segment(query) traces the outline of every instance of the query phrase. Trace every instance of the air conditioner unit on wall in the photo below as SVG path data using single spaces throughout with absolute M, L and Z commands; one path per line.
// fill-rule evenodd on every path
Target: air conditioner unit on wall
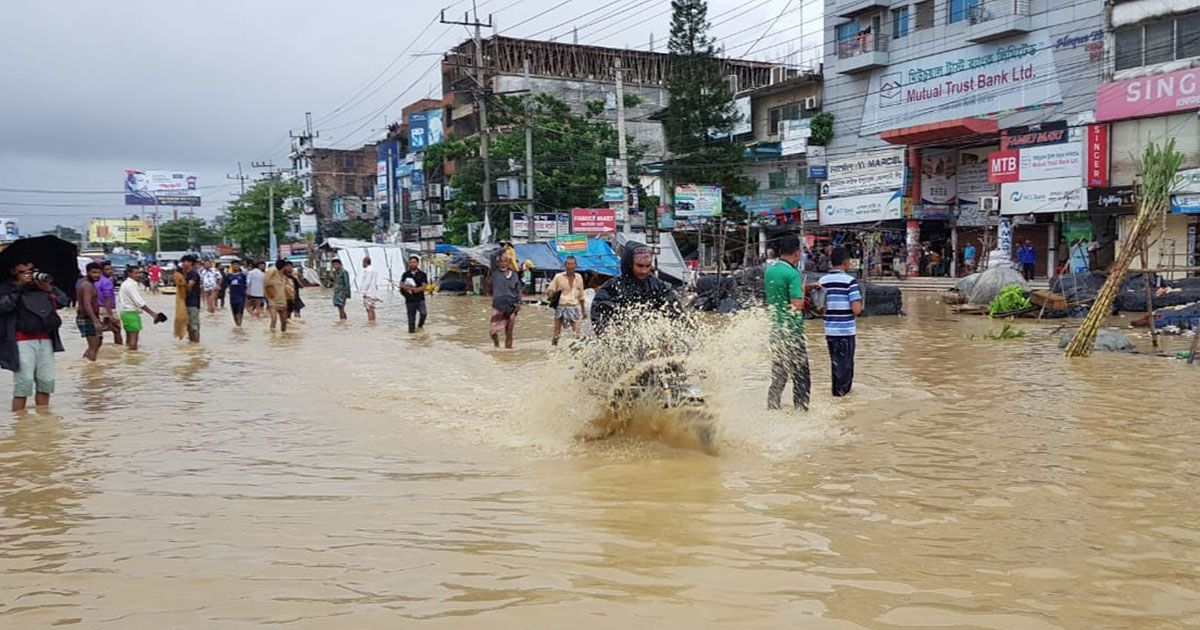
M 980 206 L 981 212 L 988 214 L 999 214 L 1000 210 L 1000 201 L 998 196 L 986 196 L 980 198 Z
M 820 98 L 817 96 L 810 96 L 804 99 L 804 108 L 809 111 L 813 111 L 819 109 L 820 105 Z

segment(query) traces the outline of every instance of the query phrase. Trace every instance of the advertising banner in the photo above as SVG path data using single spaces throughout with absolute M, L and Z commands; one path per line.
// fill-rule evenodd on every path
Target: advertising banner
M 1001 136 L 1001 149 L 1014 149 L 1035 146 L 1041 146 L 1064 143 L 1069 140 L 1069 129 L 1066 121 L 1062 120 L 1033 125 L 1015 127 L 1004 130 Z
M 859 134 L 864 135 L 958 118 L 979 117 L 1062 102 L 1054 47 L 1043 33 L 1035 33 L 1007 39 L 1002 42 L 973 45 L 933 55 L 923 55 L 906 63 L 894 64 L 871 75 Z
M 1124 186 L 1096 187 L 1087 189 L 1088 207 L 1090 212 L 1094 214 L 1131 215 L 1135 213 L 1134 190 L 1132 185 Z
M 720 186 L 704 185 L 679 185 L 674 188 L 675 214 L 676 218 L 720 217 L 722 213 L 722 192 Z
M 951 150 L 938 151 L 924 150 L 921 156 L 921 169 L 920 196 L 922 205 L 947 205 L 957 203 L 957 184 L 958 156 L 957 151 Z
M 1070 177 L 1006 183 L 1001 185 L 1001 214 L 1005 215 L 1072 212 L 1081 212 L 1086 210 L 1086 196 L 1080 177 Z
M 1176 194 L 1200 194 L 1200 168 L 1196 169 L 1189 169 L 1178 171 L 1176 175 L 1176 180 L 1171 190 Z
M 1109 163 L 1108 130 L 1107 125 L 1089 125 L 1087 129 L 1086 150 L 1086 185 L 1090 187 L 1103 187 L 1109 185 Z
M 88 240 L 93 243 L 117 243 L 148 242 L 153 239 L 153 227 L 151 222 L 142 220 L 107 219 L 90 219 L 88 227 Z
M 995 218 L 980 212 L 980 201 L 983 197 L 998 196 L 998 185 L 989 181 L 988 170 L 988 155 L 994 152 L 994 147 L 983 147 L 981 148 L 961 151 L 957 177 L 958 209 L 956 224 L 960 226 L 986 226 L 995 225 Z
M 10 241 L 19 239 L 21 236 L 19 228 L 19 221 L 15 218 L 0 218 L 0 241 Z
M 806 153 L 809 179 L 826 179 L 828 175 L 826 157 L 826 147 L 822 146 L 809 146 Z
M 792 155 L 806 152 L 808 139 L 811 135 L 811 119 L 801 119 L 799 120 L 783 120 L 781 126 L 781 141 L 780 145 L 781 155 Z
M 125 205 L 142 205 L 201 206 L 201 199 L 197 185 L 197 176 L 194 172 L 150 171 L 126 169 L 124 183 Z
M 442 114 L 442 110 L 437 109 L 417 112 L 411 112 L 408 119 L 409 133 L 409 147 L 412 152 L 422 152 L 432 146 L 441 142 L 444 138 L 444 132 Z
M 318 229 L 317 214 L 299 214 L 299 233 L 316 233 Z
M 1074 177 L 1081 178 L 1083 171 L 1083 148 L 1079 142 L 1031 147 L 1020 149 L 1020 160 L 1019 171 L 1020 181 Z
M 992 152 L 988 158 L 988 180 L 993 183 L 1005 183 L 1018 181 L 1020 177 L 1020 154 L 1018 150 L 1003 150 Z
M 901 192 L 898 190 L 850 197 L 821 199 L 819 203 L 819 221 L 821 225 L 836 225 L 897 219 L 901 218 Z
M 588 251 L 587 234 L 568 234 L 563 236 L 559 236 L 555 241 L 556 250 L 560 253 L 569 254 L 576 254 Z
M 1173 213 L 1180 214 L 1200 214 L 1200 195 L 1175 195 L 1171 197 L 1171 208 Z
M 437 225 L 421 225 L 419 229 L 419 235 L 421 239 L 425 240 L 440 239 L 444 234 L 444 226 L 439 224 Z
M 582 234 L 612 234 L 616 232 L 616 211 L 611 208 L 600 208 L 594 209 L 574 208 L 571 213 L 571 232 Z
M 619 203 L 625 201 L 625 194 L 623 189 L 619 186 L 611 187 L 612 186 L 603 188 L 603 201 L 610 203 Z
M 1144 117 L 1159 114 L 1200 109 L 1200 68 L 1191 68 L 1168 73 L 1146 76 L 1102 85 L 1097 89 L 1096 121 L 1107 121 L 1130 118 Z
M 874 192 L 890 191 L 902 188 L 904 183 L 904 149 L 891 149 L 828 161 L 828 180 L 822 184 L 821 193 L 823 197 L 832 197 L 858 195 Z
M 738 136 L 752 133 L 752 119 L 751 98 L 748 96 L 740 98 L 734 100 L 734 106 L 740 117 L 739 122 L 735 123 L 732 130 L 733 136 Z
M 534 213 L 534 219 L 535 239 L 552 239 L 560 235 L 570 233 L 570 216 L 566 214 Z M 513 212 L 510 216 L 510 224 L 511 234 L 516 238 L 522 238 L 528 236 L 528 224 L 525 212 Z

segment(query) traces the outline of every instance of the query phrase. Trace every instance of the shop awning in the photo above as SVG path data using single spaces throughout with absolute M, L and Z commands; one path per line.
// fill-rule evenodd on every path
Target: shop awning
M 563 267 L 562 262 L 552 247 L 543 242 L 535 243 L 520 243 L 514 244 L 518 261 L 522 266 L 527 259 L 533 263 L 535 271 L 561 271 Z
M 892 130 L 881 133 L 881 139 L 892 144 L 903 145 L 920 144 L 952 140 L 961 140 L 979 136 L 993 136 L 999 133 L 998 123 L 995 119 L 961 118 L 956 120 L 945 121 Z
M 620 260 L 607 242 L 597 238 L 589 238 L 587 242 L 588 246 L 587 252 L 568 253 L 558 252 L 558 257 L 562 260 L 572 254 L 576 259 L 579 271 L 588 272 L 594 272 L 614 277 L 620 275 Z

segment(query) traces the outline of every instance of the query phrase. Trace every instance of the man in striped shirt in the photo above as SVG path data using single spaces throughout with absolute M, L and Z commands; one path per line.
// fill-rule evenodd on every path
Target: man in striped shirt
M 819 283 L 826 293 L 824 323 L 826 338 L 832 365 L 832 392 L 835 397 L 844 396 L 850 392 L 853 382 L 856 339 L 856 317 L 863 311 L 863 301 L 857 281 L 846 272 L 850 257 L 844 246 L 833 249 L 831 257 L 832 272 L 820 278 Z

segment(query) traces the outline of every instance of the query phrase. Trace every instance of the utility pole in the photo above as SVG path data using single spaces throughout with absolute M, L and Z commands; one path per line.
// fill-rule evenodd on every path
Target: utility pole
M 528 201 L 527 208 L 528 238 L 532 243 L 536 238 L 536 227 L 534 213 L 534 181 L 533 164 L 531 106 L 531 97 L 532 89 L 529 66 L 529 59 L 525 58 L 524 63 L 525 94 L 524 101 L 525 144 L 526 162 L 526 197 Z M 555 226 L 558 222 L 559 217 L 555 216 Z
M 246 191 L 245 187 L 245 183 L 249 176 L 243 174 L 242 162 L 238 161 L 238 173 L 236 176 L 229 174 L 226 175 L 227 179 L 234 180 L 238 180 L 240 184 L 241 195 L 244 196 Z
M 268 221 L 269 239 L 269 243 L 268 248 L 270 257 L 274 258 L 278 257 L 278 248 L 277 237 L 275 227 L 275 221 L 274 188 L 280 172 L 275 170 L 275 165 L 271 161 L 261 162 L 252 162 L 252 168 L 265 169 L 264 176 L 268 179 L 269 185 L 269 217 Z
M 159 226 L 159 208 L 158 199 L 156 195 L 155 200 L 154 212 L 152 216 L 155 239 L 155 257 L 157 258 L 159 250 L 161 252 L 161 242 Z
M 618 230 L 623 232 L 626 222 L 629 218 L 629 185 L 628 176 L 627 153 L 623 80 L 623 71 L 620 57 L 614 59 L 616 91 L 617 125 L 619 157 L 619 163 L 618 167 L 621 181 L 622 201 L 618 208 L 617 218 Z
M 489 14 L 487 23 L 481 23 L 478 18 L 477 4 L 473 0 L 473 20 L 464 13 L 463 21 L 447 21 L 443 10 L 441 14 L 441 24 L 458 25 L 474 28 L 474 68 L 477 87 L 474 94 L 479 115 L 480 155 L 482 161 L 484 180 L 482 188 L 482 201 L 486 224 L 490 225 L 490 218 L 492 195 L 492 185 L 490 164 L 489 133 L 487 114 L 487 101 L 490 91 L 482 50 L 481 28 L 492 28 L 492 16 Z

